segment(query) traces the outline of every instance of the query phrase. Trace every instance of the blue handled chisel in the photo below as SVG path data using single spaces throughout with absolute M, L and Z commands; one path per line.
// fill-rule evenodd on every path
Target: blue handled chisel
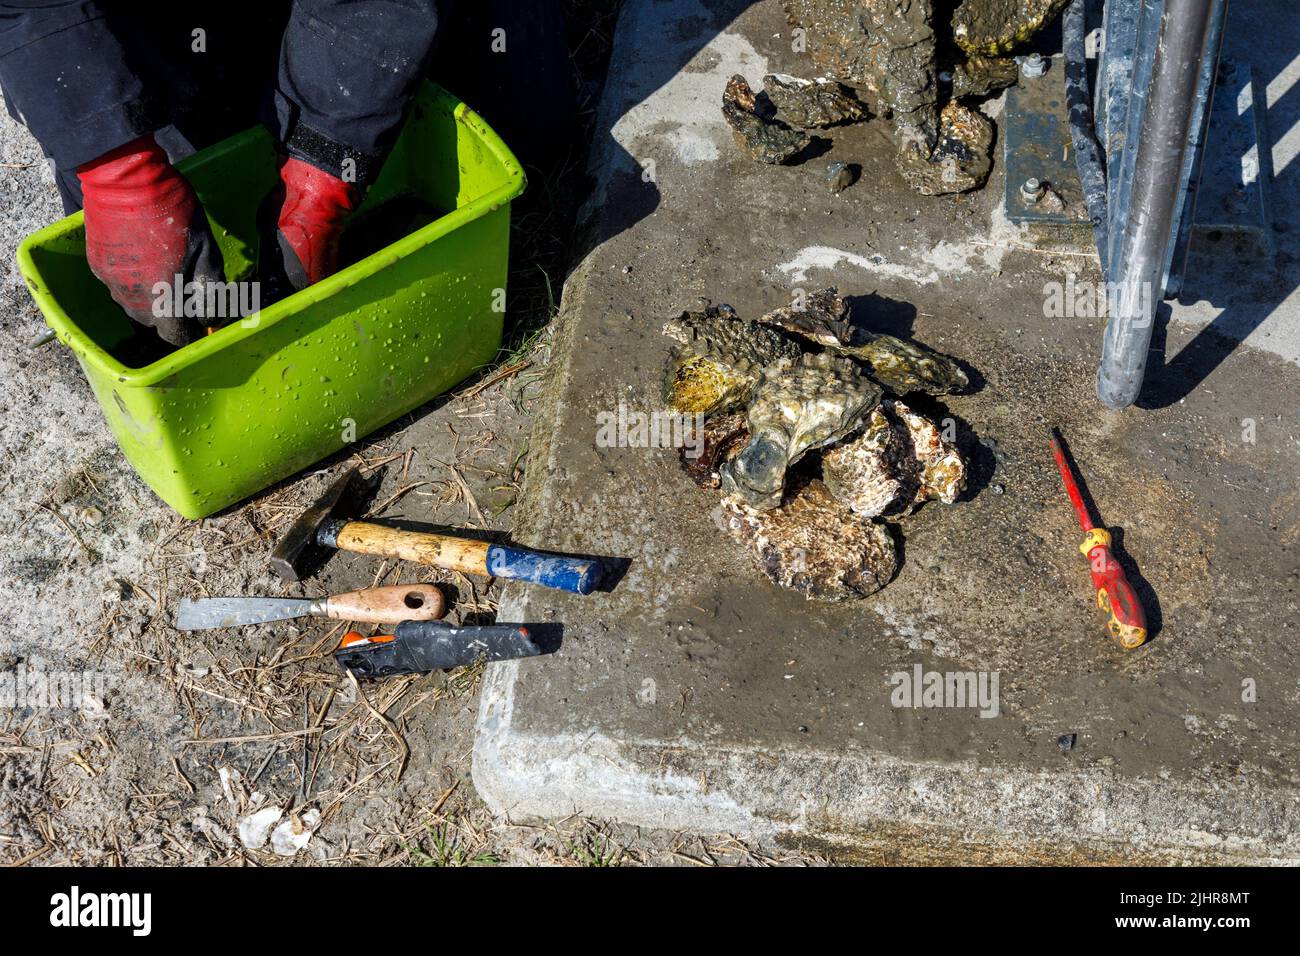
M 303 513 L 277 545 L 271 557 L 271 567 L 286 581 L 298 581 L 300 558 L 311 545 L 397 559 L 484 576 L 506 578 L 585 595 L 599 587 L 603 570 L 598 560 L 547 554 L 514 546 L 498 544 L 452 534 L 409 531 L 375 523 L 337 519 L 335 511 L 357 472 L 354 467 L 335 482 L 318 502 Z

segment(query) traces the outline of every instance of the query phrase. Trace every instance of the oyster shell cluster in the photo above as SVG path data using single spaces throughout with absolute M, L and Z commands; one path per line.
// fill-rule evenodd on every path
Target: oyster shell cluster
M 795 163 L 811 141 L 808 132 L 869 119 L 868 100 L 892 123 L 902 177 L 922 195 L 963 192 L 984 185 L 991 167 L 992 122 L 962 101 L 984 97 L 1017 81 L 1018 67 L 1008 54 L 1057 17 L 1069 0 L 961 0 L 956 4 L 927 0 L 857 0 L 781 0 L 789 22 L 803 31 L 809 58 L 822 75 L 809 79 L 780 74 L 766 75 L 762 91 L 755 93 L 742 76 L 733 77 L 724 95 L 723 112 L 743 149 L 757 161 L 776 164 Z
M 951 437 L 897 397 L 911 393 L 946 394 L 967 388 L 967 377 L 955 360 L 913 342 L 852 327 L 844 298 L 833 288 L 800 296 L 800 301 L 753 320 L 743 319 L 727 305 L 686 313 L 665 323 L 664 331 L 675 343 L 665 375 L 665 402 L 674 413 L 707 415 L 697 457 L 682 456 L 683 469 L 699 486 L 723 492 L 722 524 L 772 580 L 814 599 L 836 601 L 871 595 L 889 582 L 897 569 L 894 530 L 884 519 L 905 517 L 926 501 L 955 502 L 965 485 L 966 466 Z

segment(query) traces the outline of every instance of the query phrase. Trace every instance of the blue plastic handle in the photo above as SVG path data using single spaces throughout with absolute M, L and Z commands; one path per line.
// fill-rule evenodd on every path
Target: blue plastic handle
M 559 590 L 585 595 L 590 593 L 600 584 L 602 569 L 599 563 L 591 560 L 549 555 L 506 546 L 492 545 L 487 552 L 486 569 L 489 576 L 524 581 Z

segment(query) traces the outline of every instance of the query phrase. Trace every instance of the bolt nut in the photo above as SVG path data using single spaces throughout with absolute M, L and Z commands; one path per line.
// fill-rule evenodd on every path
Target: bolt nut
M 1025 203 L 1030 204 L 1036 203 L 1045 193 L 1045 186 L 1038 178 L 1029 178 L 1024 182 L 1020 188 L 1020 194 Z
M 1039 53 L 1035 52 L 1030 54 L 1022 59 L 1020 63 L 1021 71 L 1022 75 L 1028 78 L 1036 78 L 1044 75 L 1048 68 L 1048 60 Z

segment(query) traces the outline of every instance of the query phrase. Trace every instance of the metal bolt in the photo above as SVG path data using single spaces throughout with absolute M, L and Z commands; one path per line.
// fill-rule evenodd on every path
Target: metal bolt
M 1028 78 L 1034 78 L 1042 76 L 1047 71 L 1048 65 L 1048 60 L 1036 52 L 1028 55 L 1021 60 L 1021 71 L 1022 75 Z
M 1045 194 L 1045 186 L 1038 178 L 1029 178 L 1022 185 L 1020 189 L 1021 197 L 1026 204 L 1034 204 Z

